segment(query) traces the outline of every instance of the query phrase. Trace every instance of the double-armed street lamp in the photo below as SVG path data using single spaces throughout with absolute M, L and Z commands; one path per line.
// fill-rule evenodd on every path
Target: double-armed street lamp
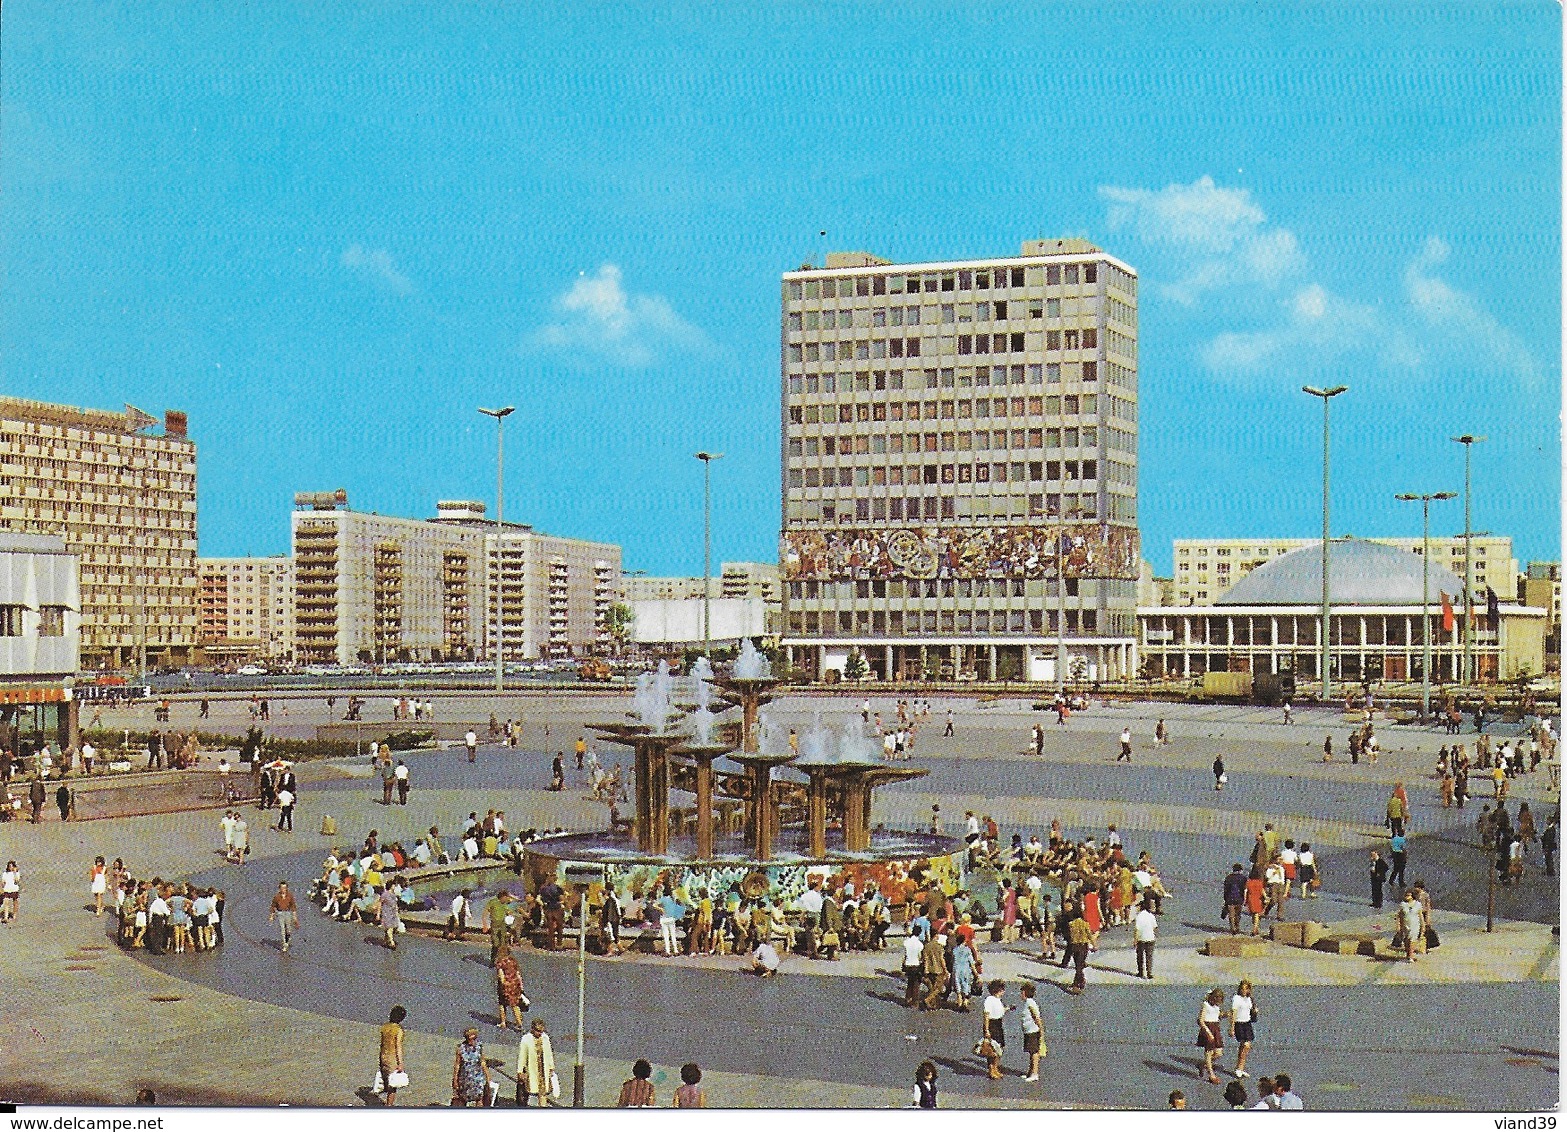
M 1339 385 L 1328 388 L 1303 386 L 1304 392 L 1322 399 L 1324 412 L 1323 427 L 1322 562 L 1321 566 L 1322 582 L 1320 645 L 1320 674 L 1322 682 L 1321 698 L 1324 703 L 1331 699 L 1330 592 L 1330 570 L 1329 561 L 1330 539 L 1329 516 L 1330 486 L 1330 403 L 1332 398 L 1347 391 L 1347 386 Z
M 503 624 L 503 599 L 501 577 L 503 526 L 503 420 L 515 411 L 514 405 L 494 409 L 479 407 L 478 412 L 497 420 L 497 476 L 495 561 L 492 585 L 495 603 L 495 689 L 497 693 L 503 692 L 504 676 Z
M 1472 625 L 1473 615 L 1472 538 L 1474 534 L 1471 519 L 1471 460 L 1473 445 L 1486 441 L 1488 437 L 1469 434 L 1449 438 L 1452 442 L 1463 443 L 1465 452 L 1464 523 L 1463 664 L 1462 683 L 1472 685 L 1477 677 L 1474 670 Z
M 703 462 L 704 468 L 703 556 L 704 562 L 703 583 L 703 656 L 710 657 L 711 651 L 710 596 L 711 558 L 711 507 L 710 478 L 711 462 L 722 458 L 724 454 L 699 451 L 694 457 Z
M 1423 528 L 1423 539 L 1422 554 L 1423 561 L 1421 617 L 1423 650 L 1422 655 L 1422 678 L 1421 707 L 1422 717 L 1430 717 L 1431 665 L 1431 638 L 1432 628 L 1429 606 L 1429 568 L 1430 560 L 1429 505 L 1432 500 L 1443 501 L 1455 498 L 1457 493 L 1449 492 L 1420 494 L 1406 493 L 1396 494 L 1395 499 L 1402 501 L 1418 501 L 1422 502 Z

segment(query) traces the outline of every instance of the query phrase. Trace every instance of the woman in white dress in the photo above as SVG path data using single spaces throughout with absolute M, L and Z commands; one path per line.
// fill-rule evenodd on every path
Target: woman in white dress
M 90 872 L 90 890 L 93 896 L 95 905 L 95 916 L 102 917 L 104 897 L 107 890 L 107 868 L 104 856 L 97 856 Z
M 1252 984 L 1248 980 L 1242 979 L 1232 999 L 1230 1010 L 1233 1034 L 1238 1048 L 1235 1075 L 1238 1079 L 1250 1076 L 1246 1070 L 1246 1062 L 1255 1039 L 1254 1026 L 1256 1015 Z

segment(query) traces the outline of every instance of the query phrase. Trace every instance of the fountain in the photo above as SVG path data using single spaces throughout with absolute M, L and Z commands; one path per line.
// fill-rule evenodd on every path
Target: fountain
M 632 747 L 636 811 L 629 843 L 615 832 L 561 835 L 528 846 L 530 876 L 560 875 L 568 863 L 603 867 L 606 879 L 700 877 L 710 893 L 740 877 L 749 893 L 802 888 L 805 871 L 856 868 L 873 881 L 879 869 L 898 875 L 942 861 L 942 870 L 960 869 L 962 856 L 952 839 L 927 833 L 871 832 L 871 792 L 875 785 L 921 776 L 926 770 L 882 764 L 880 742 L 856 719 L 837 729 L 817 718 L 795 747 L 786 728 L 776 725 L 766 708 L 779 681 L 766 657 L 746 640 L 728 674 L 717 674 L 706 658 L 697 659 L 686 676 L 676 679 L 666 662 L 637 678 L 628 719 L 589 725 L 609 741 Z M 688 834 L 685 814 L 671 810 L 670 794 L 678 790 L 694 796 Z M 830 844 L 829 813 L 842 813 L 842 841 Z M 744 836 L 731 835 L 727 818 L 739 819 L 738 803 L 745 806 Z M 739 736 L 719 719 L 732 708 L 740 708 Z M 774 770 L 791 764 L 806 780 L 775 776 Z

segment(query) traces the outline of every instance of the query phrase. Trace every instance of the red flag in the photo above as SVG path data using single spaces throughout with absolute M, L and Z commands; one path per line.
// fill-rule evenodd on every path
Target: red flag
M 1443 631 L 1451 635 L 1455 628 L 1455 614 L 1449 597 L 1444 591 L 1441 595 L 1443 618 Z

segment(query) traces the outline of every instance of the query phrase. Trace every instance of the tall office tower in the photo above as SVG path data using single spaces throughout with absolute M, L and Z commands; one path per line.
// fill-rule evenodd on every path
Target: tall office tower
M 861 667 L 881 679 L 925 675 L 1054 681 L 1060 654 L 1070 679 L 1110 679 L 1132 675 L 1139 548 L 1137 525 L 1137 276 L 1132 268 L 1081 239 L 1026 241 L 1019 257 L 896 265 L 864 253 L 833 253 L 821 269 L 807 266 L 782 278 L 782 530 L 780 559 L 785 585 L 784 645 L 793 663 L 819 676 Z
M 81 661 L 83 668 L 136 668 L 188 663 L 197 640 L 199 584 L 196 519 L 196 447 L 188 438 L 186 414 L 167 411 L 159 434 L 156 419 L 129 406 L 118 413 L 0 397 L 0 531 L 59 535 L 80 563 Z

